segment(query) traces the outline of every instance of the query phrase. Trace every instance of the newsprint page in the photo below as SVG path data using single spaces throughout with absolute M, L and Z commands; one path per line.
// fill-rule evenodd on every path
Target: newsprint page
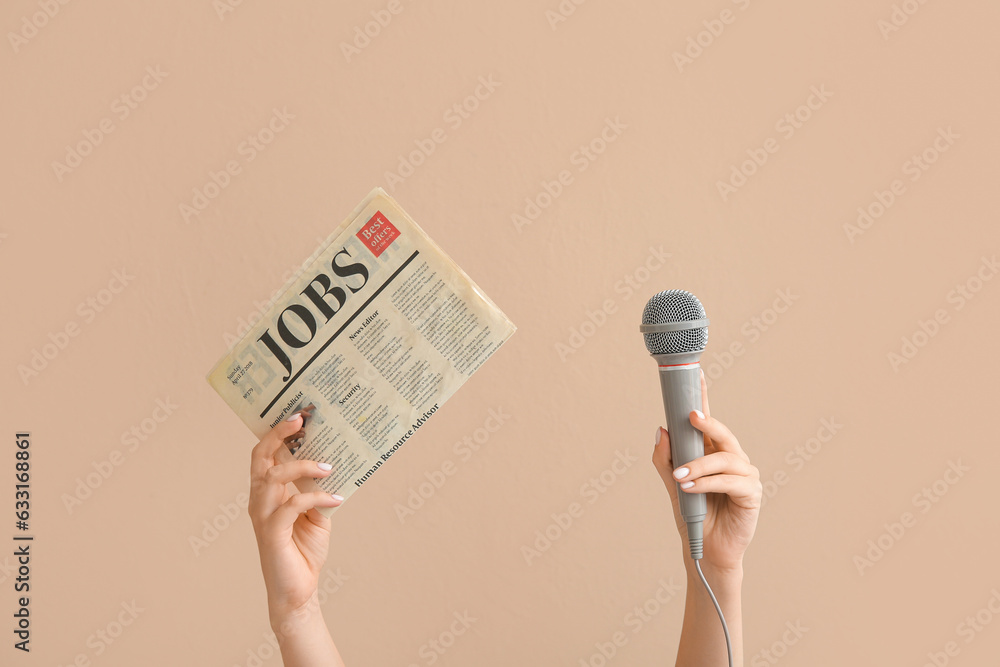
M 441 408 L 444 403 L 516 330 L 512 322 L 381 188 L 376 188 L 303 264 L 301 271 L 291 278 L 262 317 L 213 368 L 206 379 L 258 439 L 297 409 L 313 405 L 301 443 L 279 449 L 278 462 L 301 458 L 332 463 L 334 473 L 320 480 L 304 479 L 295 482 L 301 492 L 322 490 L 348 499 Z M 317 508 L 328 516 L 338 508 Z

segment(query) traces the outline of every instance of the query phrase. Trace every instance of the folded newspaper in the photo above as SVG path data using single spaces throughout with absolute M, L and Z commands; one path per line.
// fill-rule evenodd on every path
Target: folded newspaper
M 334 471 L 326 478 L 296 480 L 295 485 L 302 492 L 321 490 L 348 498 L 385 464 L 445 402 L 515 332 L 515 326 L 460 268 L 441 250 L 383 189 L 377 187 L 304 263 L 273 300 L 272 306 L 207 374 L 207 380 L 258 439 L 294 411 L 307 409 L 303 437 L 278 450 L 279 463 L 297 458 L 332 463 Z M 326 516 L 336 508 L 320 508 Z

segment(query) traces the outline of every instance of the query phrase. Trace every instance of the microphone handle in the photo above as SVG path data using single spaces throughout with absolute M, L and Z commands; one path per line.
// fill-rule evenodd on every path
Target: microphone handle
M 651 355 L 657 360 L 674 470 L 704 455 L 704 435 L 690 424 L 689 415 L 692 410 L 702 410 L 701 368 L 698 362 L 700 355 L 700 351 L 694 353 Z M 689 538 L 701 540 L 701 524 L 707 512 L 706 496 L 702 493 L 689 493 L 680 489 L 679 482 L 675 482 L 682 516 L 688 526 Z

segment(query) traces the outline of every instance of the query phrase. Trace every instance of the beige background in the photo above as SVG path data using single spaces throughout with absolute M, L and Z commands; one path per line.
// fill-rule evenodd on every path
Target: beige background
M 400 13 L 348 61 L 342 49 L 387 3 L 241 3 L 222 13 L 211 3 L 70 2 L 47 20 L 38 2 L 15 0 L 0 10 L 1 29 L 33 36 L 0 47 L 3 153 L 0 277 L 3 286 L 1 539 L 12 545 L 12 434 L 24 428 L 33 433 L 33 650 L 29 658 L 11 649 L 12 557 L 2 558 L 3 664 L 68 665 L 82 655 L 96 665 L 176 664 L 249 665 L 268 653 L 265 599 L 251 524 L 243 511 L 230 523 L 224 511 L 245 490 L 252 437 L 203 380 L 231 334 L 374 185 L 383 185 L 516 322 L 520 331 L 335 520 L 326 618 L 349 665 L 431 665 L 427 645 L 465 611 L 476 619 L 435 665 L 599 665 L 595 646 L 622 629 L 629 639 L 609 665 L 671 664 L 684 604 L 680 594 L 637 627 L 626 616 L 684 570 L 665 490 L 648 460 L 654 428 L 663 421 L 655 371 L 637 331 L 642 304 L 657 290 L 680 287 L 699 295 L 713 323 L 704 365 L 713 372 L 712 409 L 740 438 L 772 492 L 747 559 L 744 608 L 747 664 L 767 664 L 766 649 L 783 665 L 922 664 L 954 640 L 953 665 L 992 665 L 1000 647 L 1000 623 L 986 605 L 998 589 L 995 410 L 999 281 L 974 282 L 997 251 L 997 4 L 905 1 L 897 30 L 883 34 L 893 2 L 586 2 L 552 28 L 549 2 L 482 3 L 402 0 Z M 232 159 L 241 170 L 206 209 L 186 222 L 180 209 Z M 724 202 L 716 186 L 771 137 L 779 149 Z M 403 523 L 394 509 L 449 459 L 458 471 Z M 897 178 L 906 189 L 853 244 L 844 229 Z M 529 565 L 522 551 L 575 501 L 584 513 Z M 387 174 L 438 127 L 447 139 L 394 189 Z M 893 368 L 889 358 L 940 308 L 948 319 L 908 362 Z M 573 180 L 528 226 L 511 221 L 564 169 Z M 69 174 L 52 167 L 107 118 L 115 128 Z M 275 107 L 295 116 L 251 162 L 239 144 L 268 125 Z M 71 512 L 63 500 L 117 449 L 124 460 Z M 624 126 L 584 172 L 573 154 L 616 119 Z M 809 100 L 812 86 L 831 94 L 790 137 L 775 125 Z M 80 327 L 36 376 L 19 373 L 67 324 Z M 444 114 L 478 90 L 480 76 L 499 83 L 457 127 Z M 165 72 L 124 119 L 117 99 L 143 84 L 147 66 Z M 793 459 L 830 418 L 843 426 L 803 465 Z M 143 610 L 110 645 L 95 638 L 132 602 Z M 682 71 L 673 57 L 707 29 L 725 27 Z M 936 161 L 913 182 L 906 163 L 929 148 Z M 948 293 L 969 280 L 981 290 L 960 309 Z M 197 555 L 190 543 L 214 521 L 224 529 Z M 152 433 L 131 452 L 121 436 L 143 422 Z M 467 436 L 486 442 L 467 462 L 453 448 Z M 868 568 L 855 562 L 880 541 L 889 549 Z M 118 293 L 102 292 L 121 268 L 134 278 Z M 509 415 L 496 433 L 481 432 L 493 408 Z M 932 149 L 939 127 L 957 136 L 939 156 Z M 78 304 L 112 296 L 90 322 Z M 769 311 L 780 289 L 795 297 L 783 314 Z M 582 486 L 602 474 L 613 483 L 595 497 Z M 151 422 L 159 399 L 177 406 L 163 423 Z M 620 474 L 607 472 L 619 453 L 637 461 Z M 649 271 L 650 246 L 670 255 Z M 809 628 L 792 646 L 786 623 Z M 982 609 L 979 632 L 958 627 Z M 951 462 L 969 468 L 960 478 L 945 474 Z M 937 482 L 934 504 L 918 497 Z M 889 531 L 908 511 L 915 522 Z M 584 342 L 570 355 L 557 346 Z M 743 354 L 723 358 L 736 341 Z

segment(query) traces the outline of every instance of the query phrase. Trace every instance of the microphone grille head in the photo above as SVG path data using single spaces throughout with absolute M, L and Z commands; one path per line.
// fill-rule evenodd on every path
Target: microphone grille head
M 642 324 L 660 324 L 698 320 L 707 318 L 703 305 L 693 294 L 683 290 L 666 290 L 656 294 L 647 302 L 642 315 Z M 683 330 L 651 333 L 644 333 L 644 342 L 650 354 L 669 354 L 691 352 L 703 350 L 707 344 L 708 336 L 707 325 Z

